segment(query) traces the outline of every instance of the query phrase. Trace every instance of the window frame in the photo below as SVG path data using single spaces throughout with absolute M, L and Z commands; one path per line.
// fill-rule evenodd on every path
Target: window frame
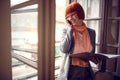
M 36 62 L 34 62 L 22 57 L 23 56 L 17 55 L 14 53 L 12 53 L 12 57 L 14 57 L 20 61 L 21 61 L 26 64 L 38 70 L 38 80 L 46 80 L 51 79 L 49 80 L 54 80 L 55 77 L 54 74 L 55 67 L 54 66 L 55 62 L 54 64 L 55 48 L 55 38 L 54 40 L 55 34 L 55 0 L 50 1 L 50 3 L 45 3 L 49 1 L 48 0 L 30 0 L 13 6 L 11 8 L 11 13 L 14 14 L 18 13 L 33 12 L 38 11 L 38 61 Z M 32 5 L 34 4 L 38 4 L 38 9 L 34 8 L 36 9 L 17 10 L 20 8 Z M 50 22 L 50 25 L 45 25 L 48 24 L 49 24 Z M 52 8 L 51 10 L 48 8 Z M 51 26 L 51 28 L 48 27 Z M 42 15 L 41 13 L 42 11 Z M 49 16 L 48 14 L 49 12 Z M 14 48 L 13 50 L 15 50 Z M 44 6 L 45 5 L 47 6 Z

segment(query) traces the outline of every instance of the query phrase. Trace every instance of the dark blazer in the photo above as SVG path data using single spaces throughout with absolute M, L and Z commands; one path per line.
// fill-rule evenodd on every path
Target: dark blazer
M 73 31 L 74 30 L 69 27 L 63 30 L 62 40 L 60 46 L 60 50 L 64 53 L 72 53 L 74 45 Z M 88 28 L 87 29 L 89 33 L 92 47 L 92 49 L 91 53 L 95 53 L 95 36 L 96 38 L 95 30 Z
M 69 56 L 69 59 L 68 59 L 65 57 L 63 61 L 62 67 L 60 69 L 60 77 L 58 78 L 61 78 L 57 80 L 68 80 L 66 79 L 67 77 L 68 68 L 70 67 L 71 61 L 70 54 L 72 54 L 74 46 L 74 40 L 73 33 L 73 29 L 69 27 L 67 27 L 67 28 L 63 30 L 62 40 L 60 46 L 61 53 L 62 52 L 66 54 L 66 56 Z M 92 47 L 91 55 L 92 54 L 96 53 L 95 52 L 95 36 L 96 38 L 95 30 L 88 28 L 87 29 L 89 33 Z M 91 74 L 91 75 L 94 79 L 94 73 L 92 69 L 90 64 L 89 63 L 89 67 Z M 67 76 L 62 76 L 64 74 Z

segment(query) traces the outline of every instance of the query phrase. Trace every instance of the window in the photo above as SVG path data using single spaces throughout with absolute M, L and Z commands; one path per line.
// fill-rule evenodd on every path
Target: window
M 63 54 L 63 53 L 60 52 L 60 44 L 62 33 L 62 31 L 65 26 L 65 19 L 64 15 L 66 4 L 67 3 L 66 0 L 56 0 L 56 23 L 55 36 L 55 48 L 56 46 L 55 53 L 55 58 L 56 56 L 55 61 L 55 68 L 56 66 L 55 71 L 55 76 L 56 78 L 59 74 L 59 68 L 61 64 L 62 60 L 61 62 Z
M 21 79 L 21 80 L 25 79 L 30 80 L 28 79 L 36 80 L 37 78 L 37 52 L 38 46 L 37 48 L 38 42 L 38 37 L 37 32 L 38 34 L 37 27 L 38 23 L 37 22 L 38 17 L 37 19 L 38 15 L 37 10 L 38 5 L 31 1 L 27 0 L 11 0 L 11 25 L 12 33 L 11 31 L 12 39 L 11 37 L 12 41 L 12 70 L 13 80 L 16 80 Z M 27 5 L 29 4 L 31 3 L 31 5 Z
M 112 54 L 116 54 L 120 55 L 120 3 L 119 5 L 120 1 L 120 0 L 110 0 L 108 4 L 107 2 L 106 5 L 110 4 L 109 5 L 108 10 L 108 15 L 107 13 L 108 19 L 107 20 L 108 22 L 107 25 L 108 23 L 107 27 L 107 31 L 106 36 L 107 34 L 106 39 L 106 53 Z M 120 67 L 119 69 L 120 65 L 120 59 L 119 58 L 117 59 L 112 59 L 107 61 L 108 66 L 107 64 L 107 70 L 114 72 L 118 75 L 120 76 Z
M 15 0 L 17 3 L 13 4 L 14 3 L 14 0 L 13 0 L 11 2 L 11 21 L 12 33 L 11 31 L 12 37 L 12 63 L 13 79 L 19 79 L 24 80 L 24 79 L 28 80 L 32 79 L 33 80 L 46 80 L 50 79 L 53 80 L 54 78 L 54 72 L 55 68 L 54 64 L 55 60 L 54 55 L 55 57 L 55 1 L 53 0 L 51 0 L 51 3 L 46 3 L 46 1 L 44 0 L 25 0 L 21 1 Z M 23 71 L 27 72 L 24 74 L 23 74 L 24 72 Z M 53 8 L 50 10 L 51 6 Z M 49 15 L 48 13 L 49 11 Z M 45 5 L 47 6 L 44 6 Z

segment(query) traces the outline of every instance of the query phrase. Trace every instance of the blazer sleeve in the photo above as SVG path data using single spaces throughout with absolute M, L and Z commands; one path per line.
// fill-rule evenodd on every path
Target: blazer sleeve
M 71 48 L 73 40 L 73 29 L 69 27 L 68 27 L 64 29 L 63 30 L 62 39 L 60 44 L 60 48 L 61 52 L 65 53 L 69 53 L 71 50 Z

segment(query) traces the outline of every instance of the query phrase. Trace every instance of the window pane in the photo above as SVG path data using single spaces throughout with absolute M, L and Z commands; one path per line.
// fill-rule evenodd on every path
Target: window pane
M 55 69 L 56 67 L 55 73 L 55 77 L 57 77 L 59 73 L 59 67 L 62 61 L 61 62 L 62 58 L 62 54 L 63 55 L 60 51 L 60 45 L 59 45 L 61 40 L 62 32 L 62 31 L 65 26 L 64 22 L 65 24 L 65 20 L 64 13 L 65 9 L 66 5 L 65 7 L 66 3 L 66 0 L 56 0 L 56 24 L 55 37 L 55 42 L 56 40 L 55 47 L 55 58 L 56 56 L 55 61 Z
M 87 27 L 88 27 L 95 30 L 96 34 L 96 43 L 99 43 L 99 29 L 100 31 L 99 27 L 100 23 L 99 25 L 99 20 L 97 21 L 98 20 L 94 21 L 86 21 L 86 23 Z
M 28 13 L 14 14 L 11 15 L 11 21 L 12 25 L 11 23 L 12 29 L 12 47 L 14 48 L 25 49 L 37 51 L 37 42 L 38 44 L 37 37 L 37 12 L 31 12 L 33 13 Z
M 37 70 L 19 61 L 13 58 L 12 59 L 12 70 L 13 74 L 12 72 L 13 78 L 13 80 L 31 80 L 29 79 L 33 80 L 37 80 Z
M 120 6 L 119 8 L 120 4 L 120 0 L 112 0 L 111 3 L 112 1 L 112 6 L 110 8 L 110 12 L 109 13 L 110 17 L 119 17 L 120 15 Z
M 56 42 L 59 42 L 61 39 L 62 30 L 65 26 L 64 22 L 65 24 L 65 19 L 64 15 L 65 9 L 66 0 L 56 0 L 56 35 L 55 36 Z
M 100 0 L 77 0 L 79 2 L 81 2 L 79 3 L 83 6 L 85 13 L 85 18 L 99 18 L 100 16 Z
M 37 71 L 34 67 L 34 64 L 30 61 L 37 63 L 37 49 L 38 41 L 38 37 L 37 32 L 38 34 L 37 27 L 37 19 L 38 15 L 36 10 L 35 12 L 31 12 L 13 13 L 11 15 L 11 25 L 12 33 L 11 31 L 12 35 L 12 54 L 15 54 L 18 55 L 16 59 L 12 58 L 12 69 L 13 79 L 19 80 L 17 79 L 24 80 L 30 80 L 31 77 L 33 80 L 37 80 Z M 25 61 L 21 60 L 25 58 Z M 14 66 L 14 65 L 18 65 L 19 66 Z M 31 65 L 29 64 L 33 64 L 33 66 Z M 27 64 L 25 63 L 26 61 L 27 63 Z M 13 55 L 11 56 L 14 57 Z M 35 67 L 37 66 L 36 64 Z M 28 9 L 27 7 L 26 9 Z M 31 66 L 28 66 L 29 65 Z
M 119 41 L 118 42 L 119 38 L 119 31 L 120 25 L 119 27 L 120 21 L 114 20 L 109 20 L 109 25 L 108 23 L 109 29 L 106 31 L 108 32 L 107 35 L 107 44 L 108 44 L 116 45 L 117 47 L 117 45 Z

